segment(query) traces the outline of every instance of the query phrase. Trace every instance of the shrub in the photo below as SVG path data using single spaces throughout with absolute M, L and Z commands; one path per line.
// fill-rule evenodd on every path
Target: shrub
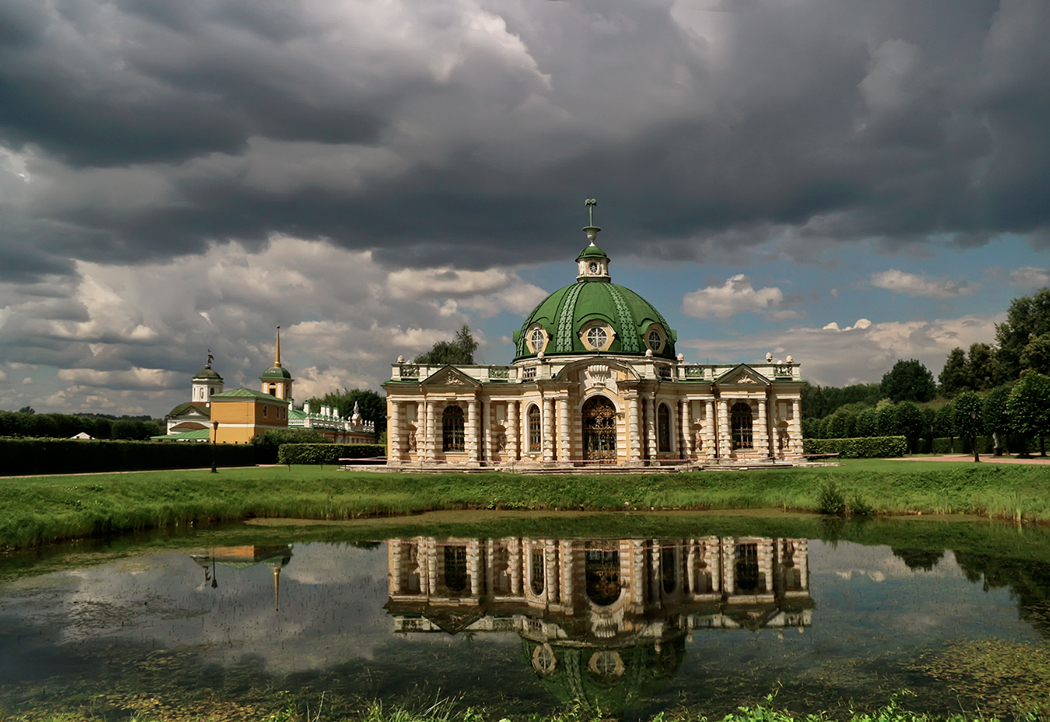
M 0 458 L 4 459 L 0 475 L 64 474 L 70 473 L 202 468 L 211 467 L 213 456 L 219 466 L 251 466 L 255 464 L 255 450 L 248 445 L 238 445 L 178 442 L 155 442 L 99 440 L 85 441 L 64 439 L 16 438 L 0 438 Z
M 880 458 L 899 457 L 904 455 L 908 452 L 907 441 L 904 436 L 885 436 L 881 437 L 851 438 L 847 439 L 804 439 L 804 453 L 816 455 L 823 454 L 837 454 L 843 458 Z
M 353 459 L 370 459 L 385 456 L 385 447 L 375 444 L 352 444 L 348 445 L 326 443 L 328 444 L 284 444 L 280 446 L 278 453 L 278 463 L 285 464 L 326 464 L 333 465 L 338 464 L 340 459 L 346 458 Z
M 271 429 L 253 437 L 251 444 L 256 450 L 256 463 L 263 464 L 284 463 L 279 461 L 279 448 L 285 444 L 330 444 L 331 440 L 323 434 L 315 431 L 302 429 Z
M 823 483 L 819 489 L 817 503 L 817 511 L 823 514 L 840 515 L 844 515 L 846 510 L 846 501 L 844 495 L 834 480 L 828 480 Z

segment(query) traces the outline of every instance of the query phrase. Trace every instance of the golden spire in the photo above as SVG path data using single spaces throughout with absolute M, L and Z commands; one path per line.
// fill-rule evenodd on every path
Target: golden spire
M 279 369 L 282 366 L 280 356 L 280 327 L 278 324 L 277 329 L 277 333 L 276 350 L 274 366 Z

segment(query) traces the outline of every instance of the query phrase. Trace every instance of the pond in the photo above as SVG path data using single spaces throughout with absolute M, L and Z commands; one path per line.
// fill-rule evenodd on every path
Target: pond
M 334 715 L 359 713 L 372 702 L 421 709 L 443 700 L 497 717 L 550 713 L 574 704 L 601 715 L 645 720 L 662 711 L 719 716 L 776 692 L 776 704 L 798 712 L 878 707 L 902 689 L 916 693 L 901 700 L 905 708 L 942 713 L 975 710 L 1004 715 L 1046 704 L 1050 675 L 1050 542 L 1042 532 L 968 522 L 878 522 L 830 527 L 781 519 L 775 523 L 679 516 L 665 526 L 649 521 L 644 533 L 528 535 L 505 525 L 485 535 L 482 527 L 327 530 L 324 539 L 300 529 L 238 528 L 92 550 L 77 547 L 0 575 L 0 712 L 43 715 L 63 711 L 112 720 L 147 713 L 165 717 L 257 718 L 287 705 L 319 705 Z

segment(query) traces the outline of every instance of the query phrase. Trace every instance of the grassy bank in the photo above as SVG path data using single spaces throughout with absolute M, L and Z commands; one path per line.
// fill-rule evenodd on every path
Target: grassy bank
M 204 521 L 231 521 L 255 517 L 291 517 L 315 519 L 347 519 L 445 509 L 600 510 L 703 509 L 773 509 L 815 511 L 821 490 L 831 481 L 848 497 L 861 499 L 879 514 L 969 514 L 1050 523 L 1050 472 L 1042 467 L 962 463 L 873 461 L 849 461 L 838 467 L 662 475 L 606 476 L 522 476 L 510 474 L 395 474 L 342 472 L 333 468 L 285 467 L 222 470 L 217 475 L 202 471 L 172 471 L 63 477 L 0 479 L 0 546 L 9 550 L 43 545 L 60 540 L 177 526 Z

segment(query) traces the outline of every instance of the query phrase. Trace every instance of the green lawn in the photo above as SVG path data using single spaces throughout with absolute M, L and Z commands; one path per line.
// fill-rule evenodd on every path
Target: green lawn
M 206 471 L 176 471 L 0 479 L 0 546 L 10 549 L 30 547 L 66 539 L 152 528 L 172 527 L 194 521 L 231 521 L 254 517 L 292 517 L 318 519 L 343 519 L 444 509 L 619 510 L 768 508 L 805 511 L 816 510 L 821 487 L 832 481 L 848 497 L 861 499 L 878 513 L 970 514 L 1050 523 L 1050 468 L 1033 466 L 909 461 L 845 461 L 838 467 L 749 471 L 711 471 L 685 474 L 614 476 L 525 476 L 503 473 L 475 474 L 401 474 L 340 471 L 332 467 L 276 467 Z

